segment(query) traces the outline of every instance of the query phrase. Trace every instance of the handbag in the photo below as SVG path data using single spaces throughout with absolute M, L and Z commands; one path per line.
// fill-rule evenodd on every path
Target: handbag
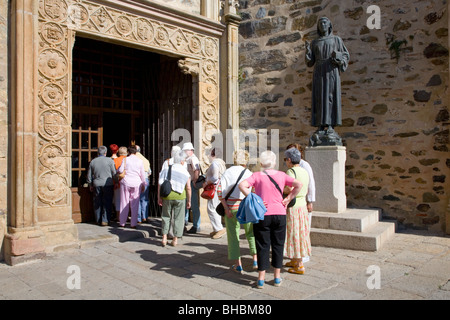
M 203 187 L 204 180 L 205 182 L 206 180 L 206 176 L 203 172 L 201 168 L 201 166 L 200 165 L 200 170 L 201 174 L 198 178 L 194 184 L 194 188 L 197 189 L 199 189 Z
M 211 183 L 206 186 L 205 187 L 202 193 L 201 192 L 201 197 L 205 199 L 210 200 L 214 198 L 216 187 L 216 185 Z
M 294 206 L 296 202 L 296 198 L 295 198 L 291 200 L 287 207 L 292 207 Z M 291 167 L 290 171 L 291 169 L 294 174 L 296 180 L 297 177 L 296 176 L 295 169 L 294 171 Z M 284 194 L 283 192 L 283 198 L 285 198 L 289 195 L 288 194 Z
M 172 189 L 171 182 L 170 184 L 171 175 L 172 165 L 169 165 L 169 168 L 168 173 L 164 182 L 161 184 L 160 189 L 160 195 L 162 198 L 166 197 L 171 193 Z
M 225 199 L 226 202 L 231 195 L 238 183 L 242 177 L 246 169 L 244 167 L 244 169 L 240 174 L 236 182 L 231 190 L 229 191 L 224 199 Z M 221 216 L 225 216 L 225 210 L 223 205 L 221 201 L 216 208 L 216 212 Z
M 284 199 L 285 197 L 282 191 L 279 186 L 271 176 L 264 170 L 264 171 L 271 181 L 276 187 L 281 194 Z M 296 197 L 289 202 L 289 203 L 287 207 L 292 207 L 294 206 L 296 202 Z M 295 170 L 294 173 L 295 175 Z
M 124 161 L 124 171 L 121 173 L 116 173 L 115 178 L 116 181 L 121 181 L 124 177 L 125 179 L 126 171 L 126 156 L 123 161 Z

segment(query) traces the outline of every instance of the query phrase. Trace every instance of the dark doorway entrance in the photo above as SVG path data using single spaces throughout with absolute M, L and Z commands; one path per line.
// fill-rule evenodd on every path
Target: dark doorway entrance
M 112 144 L 116 144 L 119 146 L 129 146 L 131 141 L 131 114 L 114 113 L 108 112 L 103 112 L 103 144 L 108 147 Z
M 193 123 L 192 80 L 191 75 L 184 75 L 177 66 L 178 58 L 164 56 L 151 52 L 87 38 L 77 37 L 73 48 L 72 85 L 72 188 L 73 220 L 77 222 L 93 221 L 92 196 L 86 183 L 86 174 L 90 161 L 97 156 L 97 146 L 114 144 L 127 147 L 134 142 L 141 147 L 143 155 L 150 161 L 152 171 L 150 195 L 149 216 L 160 216 L 160 209 L 156 202 L 156 189 L 157 179 L 163 160 L 170 156 L 170 150 L 173 143 L 170 135 L 175 129 L 182 128 L 192 132 Z

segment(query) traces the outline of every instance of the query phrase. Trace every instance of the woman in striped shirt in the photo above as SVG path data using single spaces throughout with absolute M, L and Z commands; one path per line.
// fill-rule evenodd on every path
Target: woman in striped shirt
M 236 218 L 236 214 L 240 204 L 244 196 L 238 188 L 239 183 L 252 175 L 252 172 L 246 168 L 249 160 L 249 155 L 247 151 L 239 150 L 234 152 L 233 156 L 234 160 L 234 165 L 226 170 L 222 176 L 217 190 L 219 198 L 225 209 L 225 223 L 227 232 L 228 250 L 228 259 L 234 261 L 231 269 L 239 273 L 243 272 L 240 252 L 239 239 L 240 224 Z M 250 249 L 250 253 L 253 258 L 253 269 L 257 269 L 257 261 L 255 239 L 253 233 L 253 225 L 249 223 L 243 225 L 245 233 Z M 226 201 L 225 198 L 236 184 L 236 186 Z

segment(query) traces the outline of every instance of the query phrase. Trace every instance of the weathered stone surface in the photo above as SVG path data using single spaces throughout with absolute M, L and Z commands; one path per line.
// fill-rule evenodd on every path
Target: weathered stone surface
M 440 44 L 436 43 L 430 43 L 425 49 L 423 53 L 424 53 L 425 57 L 429 59 L 432 58 L 448 56 L 449 52 L 447 48 L 446 48 Z
M 287 17 L 285 30 L 279 31 L 257 38 L 240 38 L 243 58 L 239 63 L 252 72 L 251 76 L 262 80 L 241 92 L 240 103 L 254 105 L 269 122 L 259 122 L 263 126 L 286 122 L 291 126 L 280 127 L 280 148 L 294 141 L 306 145 L 315 128 L 310 127 L 311 81 L 313 72 L 304 65 L 304 42 L 313 40 L 317 35 L 314 19 L 326 15 L 332 20 L 335 34 L 344 39 L 351 55 L 349 68 L 342 75 L 342 126 L 336 128 L 347 148 L 346 177 L 346 188 L 347 200 L 354 206 L 376 206 L 405 226 L 440 231 L 445 227 L 445 216 L 449 200 L 450 180 L 448 176 L 450 164 L 448 93 L 448 20 L 447 3 L 441 2 L 429 6 L 426 2 L 401 0 L 393 7 L 391 1 L 376 1 L 382 12 L 382 30 L 371 30 L 365 26 L 367 1 L 357 1 L 351 6 L 344 5 L 342 1 L 332 0 L 326 3 L 322 1 L 280 1 L 274 10 L 273 17 L 282 16 Z M 254 20 L 261 6 L 251 1 L 245 1 L 245 9 L 239 9 Z M 262 96 L 269 92 L 273 95 L 283 94 L 276 102 L 262 102 Z M 265 65 L 273 60 L 281 69 L 272 71 Z M 262 93 L 253 95 L 249 102 L 247 90 L 255 90 Z M 270 53 L 271 58 L 262 58 L 261 50 Z M 286 116 L 282 117 L 283 106 L 291 111 Z M 269 6 L 265 6 L 267 15 L 260 20 L 268 19 Z M 243 123 L 248 124 L 251 119 L 242 119 Z M 279 50 L 274 56 L 273 48 Z M 417 212 L 427 216 L 416 216 Z M 257 43 L 258 48 L 250 47 Z
M 380 115 L 384 115 L 387 112 L 388 108 L 386 104 L 377 104 L 372 108 L 371 113 Z
M 427 102 L 430 100 L 431 96 L 431 92 L 427 92 L 423 90 L 414 90 L 414 100 L 418 102 Z

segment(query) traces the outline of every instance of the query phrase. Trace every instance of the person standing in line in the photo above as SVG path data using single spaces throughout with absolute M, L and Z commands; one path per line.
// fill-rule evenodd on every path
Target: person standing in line
M 206 179 L 203 185 L 203 189 L 208 185 L 212 184 L 216 186 L 216 189 L 222 175 L 226 169 L 226 165 L 222 158 L 222 150 L 216 147 L 211 149 L 208 157 L 211 164 L 206 173 Z M 221 216 L 217 213 L 215 209 L 220 202 L 217 191 L 216 193 L 215 191 L 213 199 L 207 200 L 207 211 L 213 230 L 210 234 L 212 239 L 219 239 L 226 233 L 226 229 L 222 226 L 222 220 Z
M 183 151 L 182 150 L 179 146 L 173 146 L 171 150 L 171 158 L 166 159 L 163 163 L 161 168 L 160 173 L 165 169 L 169 169 L 169 165 L 173 165 L 174 163 L 174 157 L 179 151 Z M 157 190 L 157 200 L 159 204 L 161 200 L 160 197 L 160 186 L 158 183 Z M 187 166 L 185 158 L 184 159 L 182 162 L 183 167 L 187 170 Z
M 140 146 L 136 145 L 136 156 L 143 161 L 146 182 L 146 186 L 144 190 L 140 195 L 140 201 L 138 219 L 138 223 L 145 222 L 147 221 L 149 213 L 148 214 L 149 192 L 149 178 L 152 172 L 150 167 L 150 163 L 149 160 L 142 155 Z
M 308 172 L 309 179 L 308 190 L 306 198 L 307 203 L 307 207 L 309 214 L 309 219 L 311 223 L 311 214 L 313 210 L 313 204 L 316 200 L 315 193 L 316 195 L 315 183 L 314 176 L 312 168 L 308 162 L 304 160 L 304 149 L 301 145 L 296 143 L 291 143 L 293 144 L 288 145 L 286 149 L 287 150 L 291 148 L 295 148 L 300 151 L 301 155 L 301 160 L 299 164 L 300 167 L 304 169 Z
M 316 194 L 315 181 L 313 172 L 312 168 L 308 162 L 304 160 L 304 149 L 301 145 L 297 143 L 292 144 L 288 145 L 287 149 L 296 148 L 300 151 L 301 155 L 301 160 L 299 164 L 301 168 L 305 169 L 308 173 L 309 179 L 308 189 L 306 197 L 308 214 L 309 224 L 309 229 L 311 229 L 312 216 L 313 208 L 313 204 L 316 200 Z M 303 262 L 308 262 L 310 259 L 309 255 L 302 258 Z
M 228 259 L 233 261 L 232 270 L 239 273 L 243 273 L 240 250 L 239 240 L 241 225 L 237 219 L 236 216 L 241 201 L 244 197 L 243 193 L 239 190 L 238 186 L 239 182 L 251 176 L 252 172 L 246 168 L 249 160 L 249 155 L 247 151 L 239 150 L 233 153 L 234 166 L 227 169 L 222 176 L 217 188 L 218 196 L 225 210 L 225 224 L 227 233 L 228 251 Z M 256 247 L 252 223 L 242 225 L 245 231 L 245 235 L 248 242 L 253 261 L 253 269 L 257 269 L 257 262 Z M 229 194 L 228 200 L 224 198 Z
M 296 274 L 304 274 L 305 270 L 303 265 L 302 258 L 311 255 L 310 227 L 306 200 L 306 195 L 308 191 L 309 178 L 308 173 L 305 169 L 301 168 L 299 164 L 301 159 L 301 154 L 299 150 L 295 148 L 291 148 L 285 151 L 285 162 L 289 169 L 286 173 L 302 183 L 302 187 L 299 193 L 297 194 L 294 206 L 287 208 L 287 223 L 286 240 L 284 248 L 284 255 L 292 260 L 285 265 L 289 267 L 288 272 Z M 286 187 L 287 191 L 291 191 L 289 187 Z
M 191 191 L 190 175 L 183 165 L 185 154 L 183 151 L 178 149 L 172 152 L 173 160 L 173 164 L 169 165 L 160 172 L 158 186 L 162 185 L 166 178 L 171 165 L 171 179 L 170 179 L 172 190 L 168 196 L 163 198 L 158 197 L 158 203 L 162 208 L 162 246 L 166 246 L 167 242 L 167 238 L 172 220 L 173 220 L 173 239 L 171 245 L 176 246 L 179 238 L 183 236 L 184 227 L 185 205 L 188 209 L 191 205 L 190 201 Z
M 128 148 L 129 156 L 124 159 L 118 170 L 118 173 L 126 172 L 125 177 L 120 182 L 120 226 L 124 227 L 128 217 L 129 210 L 131 209 L 131 228 L 136 228 L 138 221 L 139 201 L 140 193 L 144 190 L 146 186 L 145 173 L 143 163 L 136 155 L 136 147 L 133 145 Z
M 115 144 L 111 144 L 110 147 L 109 146 L 112 156 L 111 154 L 111 159 L 113 159 L 113 160 L 118 157 L 117 152 L 118 154 L 119 147 Z
M 114 185 L 114 191 L 113 200 L 114 206 L 116 213 L 116 220 L 119 221 L 120 209 L 120 182 L 115 180 Z M 117 153 L 118 157 L 114 158 L 114 162 L 116 171 L 118 170 L 122 163 L 123 159 L 127 157 L 128 152 L 127 147 L 123 146 L 122 146 L 118 149 Z
M 87 176 L 87 182 L 90 186 L 90 190 L 94 192 L 94 211 L 96 223 L 103 226 L 106 226 L 110 224 L 112 209 L 113 190 L 114 186 L 113 178 L 116 172 L 114 165 L 114 161 L 110 158 L 106 157 L 107 149 L 104 145 L 98 148 L 98 157 L 92 160 L 89 166 Z
M 258 263 L 258 271 L 257 288 L 264 288 L 266 270 L 270 268 L 270 249 L 272 249 L 272 265 L 274 269 L 274 286 L 280 286 L 282 281 L 281 276 L 281 268 L 283 264 L 283 257 L 286 232 L 286 206 L 297 195 L 301 188 L 301 183 L 283 172 L 275 169 L 276 165 L 276 154 L 271 151 L 265 151 L 261 153 L 259 160 L 262 171 L 253 173 L 250 177 L 240 183 L 239 188 L 245 196 L 249 195 L 253 186 L 255 193 L 263 199 L 267 210 L 264 216 L 264 219 L 253 225 L 254 236 L 255 235 Z M 282 191 L 286 185 L 294 188 L 287 197 L 283 199 Z
M 195 234 L 200 231 L 200 225 L 201 221 L 200 217 L 199 198 L 199 189 L 195 188 L 195 184 L 200 174 L 200 162 L 198 158 L 194 153 L 194 148 L 192 143 L 188 142 L 183 144 L 182 151 L 186 152 L 186 157 L 185 161 L 187 169 L 190 174 L 191 178 L 191 208 L 193 219 L 193 226 L 186 232 L 189 234 Z M 189 216 L 189 210 L 190 209 L 186 208 L 185 217 L 185 224 L 189 223 L 188 222 Z

